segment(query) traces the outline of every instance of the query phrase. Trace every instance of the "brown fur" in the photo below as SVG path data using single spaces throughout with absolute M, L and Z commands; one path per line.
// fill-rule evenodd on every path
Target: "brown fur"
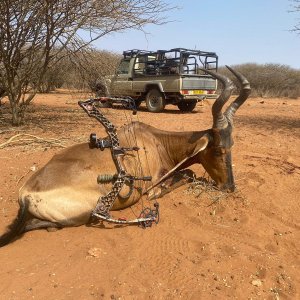
M 28 180 L 20 190 L 20 198 L 21 203 L 25 198 L 31 199 L 29 203 L 29 212 L 36 218 L 53 222 L 66 226 L 73 226 L 87 223 L 91 212 L 95 206 L 99 197 L 106 194 L 110 191 L 112 184 L 97 184 L 96 179 L 99 174 L 115 174 L 117 171 L 109 149 L 102 151 L 98 149 L 90 149 L 88 144 L 80 144 L 69 148 L 56 155 L 41 169 Z M 124 163 L 128 172 L 135 176 L 152 176 L 154 182 L 158 181 L 162 175 L 188 156 L 193 156 L 198 150 L 199 145 L 203 146 L 203 140 L 207 141 L 206 132 L 199 132 L 179 133 L 162 131 L 137 121 L 122 129 L 118 134 L 122 146 L 129 147 L 137 145 L 140 149 L 137 153 L 131 153 L 124 157 Z M 112 210 L 118 210 L 129 206 L 137 202 L 141 197 L 143 192 L 149 187 L 151 183 L 136 181 L 134 185 L 134 193 L 127 200 L 117 199 Z M 193 160 L 185 166 L 198 162 Z M 122 192 L 127 193 L 126 186 Z

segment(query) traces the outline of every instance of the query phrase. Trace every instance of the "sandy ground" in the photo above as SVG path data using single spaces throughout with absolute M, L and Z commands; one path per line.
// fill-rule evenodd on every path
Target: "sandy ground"
M 103 228 L 85 227 L 67 228 L 54 232 L 43 230 L 26 233 L 22 238 L 7 246 L 0 249 L 0 299 L 227 299 L 300 299 L 299 243 L 300 155 L 300 101 L 285 99 L 255 99 L 248 100 L 235 116 L 235 123 L 233 156 L 235 177 L 238 191 L 232 194 L 223 195 L 215 202 L 216 196 L 208 192 L 201 192 L 187 184 L 159 199 L 161 216 L 160 223 L 147 229 L 132 226 L 124 227 L 107 226 Z M 18 190 L 35 170 L 42 167 L 53 155 L 61 150 L 60 145 L 70 145 L 86 140 L 92 131 L 104 132 L 95 122 L 87 117 L 76 104 L 76 100 L 81 97 L 77 94 L 60 93 L 38 96 L 28 112 L 29 121 L 27 125 L 16 129 L 4 124 L 8 116 L 6 107 L 0 120 L 0 145 L 16 134 L 32 134 L 44 139 L 42 143 L 30 144 L 31 136 L 21 136 L 30 140 L 26 143 L 11 144 L 0 150 L 1 181 L 0 186 L 0 232 L 4 232 L 16 215 L 18 208 Z M 174 107 L 169 106 L 163 114 L 150 114 L 143 109 L 138 115 L 139 120 L 162 129 L 178 131 L 207 129 L 211 126 L 211 100 L 198 104 L 195 113 L 182 114 Z M 112 119 L 119 125 L 127 122 L 123 111 L 109 112 Z M 199 177 L 205 173 L 200 166 L 195 166 L 194 170 Z M 131 209 L 121 212 L 129 218 L 133 218 Z M 51 139 L 58 139 L 55 144 L 45 143 Z

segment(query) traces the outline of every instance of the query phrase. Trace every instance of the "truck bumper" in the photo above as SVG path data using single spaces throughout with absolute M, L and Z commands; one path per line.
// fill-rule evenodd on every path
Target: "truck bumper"
M 216 94 L 207 94 L 205 98 L 208 99 L 215 99 L 220 95 Z
M 192 102 L 196 100 L 197 101 L 203 100 L 207 98 L 207 95 L 203 94 L 201 95 L 182 95 L 182 100 L 188 102 Z

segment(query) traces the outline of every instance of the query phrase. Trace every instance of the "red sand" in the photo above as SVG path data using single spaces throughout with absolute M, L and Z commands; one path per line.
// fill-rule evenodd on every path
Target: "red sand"
M 299 183 L 300 163 L 299 157 L 300 141 L 300 102 L 295 100 L 277 99 L 256 99 L 249 99 L 237 113 L 235 120 L 233 159 L 236 182 L 239 191 L 215 203 L 205 194 L 197 197 L 188 191 L 189 185 L 183 186 L 160 199 L 161 220 L 159 224 L 145 230 L 133 226 L 98 228 L 88 227 L 66 228 L 52 233 L 42 230 L 26 233 L 22 238 L 7 246 L 0 249 L 0 299 L 205 299 L 299 299 L 300 288 L 299 263 L 299 203 L 300 187 Z M 91 132 L 100 126 L 94 121 L 87 118 L 76 104 L 79 94 L 56 93 L 47 95 L 38 95 L 30 109 L 28 125 L 15 129 L 0 124 L 0 144 L 17 133 L 29 133 L 44 138 L 62 138 L 69 145 L 86 140 Z M 18 209 L 17 198 L 19 188 L 30 175 L 32 165 L 41 168 L 60 148 L 47 148 L 45 144 L 34 147 L 30 145 L 14 145 L 0 150 L 1 181 L 0 186 L 0 233 L 14 220 Z M 178 131 L 207 129 L 211 126 L 211 100 L 197 105 L 196 113 L 182 114 L 174 107 L 169 106 L 163 114 L 152 114 L 142 110 L 138 115 L 139 120 L 162 129 Z M 119 123 L 126 122 L 123 112 L 112 113 L 112 117 L 120 116 Z M 195 165 L 194 170 L 198 176 L 203 175 L 203 168 Z M 129 208 L 123 213 L 132 219 L 132 213 Z

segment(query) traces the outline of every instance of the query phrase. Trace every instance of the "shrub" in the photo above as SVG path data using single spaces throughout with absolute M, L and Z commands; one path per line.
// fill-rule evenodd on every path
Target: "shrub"
M 81 89 L 87 89 L 94 92 L 96 91 L 97 87 L 103 80 L 105 76 L 114 74 L 119 63 L 121 56 L 112 52 L 95 50 L 96 49 L 90 49 L 73 57 L 69 57 L 67 62 L 65 63 L 64 78 L 64 85 L 70 88 Z
M 247 77 L 251 85 L 252 90 L 251 95 L 253 97 L 286 97 L 295 98 L 300 97 L 300 70 L 294 69 L 286 65 L 276 64 L 264 64 L 262 65 L 254 63 L 248 63 L 244 64 L 232 66 L 232 68 L 240 72 Z M 225 75 L 232 79 L 235 83 L 237 87 L 239 86 L 236 81 L 236 79 L 228 69 L 224 67 L 220 67 L 219 70 L 220 73 Z

